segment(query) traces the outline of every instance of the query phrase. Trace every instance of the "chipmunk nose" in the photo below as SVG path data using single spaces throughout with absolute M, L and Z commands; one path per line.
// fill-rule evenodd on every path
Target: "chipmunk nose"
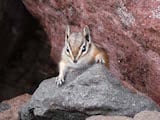
M 77 63 L 77 60 L 75 59 L 72 61 L 75 63 Z

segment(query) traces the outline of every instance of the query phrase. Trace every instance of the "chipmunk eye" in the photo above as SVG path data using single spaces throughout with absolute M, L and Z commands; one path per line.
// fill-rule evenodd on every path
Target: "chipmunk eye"
M 86 50 L 86 46 L 84 45 L 82 49 L 82 52 L 85 52 Z
M 69 49 L 67 48 L 66 49 L 66 50 L 69 54 Z

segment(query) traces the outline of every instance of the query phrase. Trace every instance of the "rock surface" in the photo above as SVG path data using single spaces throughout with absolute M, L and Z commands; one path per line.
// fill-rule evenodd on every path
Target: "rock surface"
M 17 97 L 13 98 L 9 100 L 6 100 L 2 102 L 4 106 L 5 103 L 7 106 L 10 106 L 6 108 L 8 109 L 3 109 L 3 111 L 0 107 L 1 111 L 0 109 L 0 120 L 18 120 L 18 112 L 21 106 L 27 102 L 31 97 L 29 94 L 23 94 L 25 95 L 21 95 Z
M 99 115 L 95 116 L 92 116 L 86 119 L 87 120 L 134 120 L 132 118 L 121 116 L 108 116 Z
M 10 108 L 10 105 L 5 103 L 0 103 L 0 112 L 4 111 Z
M 66 1 L 58 0 L 57 1 L 51 0 L 22 0 L 28 10 L 40 21 L 44 28 L 51 42 L 52 46 L 52 50 L 51 55 L 56 62 L 60 57 L 60 52 L 64 43 L 64 32 L 66 24 L 70 24 L 75 31 L 79 30 L 87 24 L 90 28 L 94 42 L 103 48 L 108 51 L 110 59 L 110 69 L 114 75 L 116 75 L 119 79 L 127 81 L 134 87 L 142 92 L 146 93 L 150 96 L 160 104 L 160 66 L 160 38 L 159 34 L 160 30 L 160 0 L 152 0 L 148 1 L 144 0 L 98 0 L 75 0 L 64 0 Z
M 20 118 L 23 120 L 29 120 L 33 117 L 47 119 L 68 120 L 84 120 L 88 116 L 99 114 L 108 115 L 118 115 L 133 116 L 137 113 L 144 110 L 160 110 L 156 105 L 150 98 L 143 96 L 138 95 L 130 91 L 122 86 L 119 80 L 115 79 L 106 69 L 102 64 L 96 64 L 86 70 L 81 70 L 69 72 L 66 77 L 66 80 L 64 85 L 58 88 L 55 83 L 55 78 L 48 79 L 42 82 L 39 87 L 35 92 L 32 97 L 30 102 L 26 106 L 21 109 L 20 114 Z
M 149 111 L 142 111 L 144 112 L 140 112 L 140 113 L 135 115 L 134 120 L 160 120 L 160 112 L 154 111 L 153 112 Z
M 101 115 L 97 116 L 93 116 L 86 119 L 87 120 L 160 120 L 160 112 L 154 111 L 143 111 L 135 115 L 135 117 L 133 119 L 128 117 L 118 116 L 103 116 Z

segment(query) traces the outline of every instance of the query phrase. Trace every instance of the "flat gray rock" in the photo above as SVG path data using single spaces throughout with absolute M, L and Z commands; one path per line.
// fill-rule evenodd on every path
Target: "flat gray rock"
M 114 115 L 133 116 L 141 111 L 148 110 L 155 110 L 159 111 L 160 110 L 156 104 L 149 97 L 143 96 L 136 94 L 125 88 L 121 85 L 120 81 L 114 78 L 106 69 L 102 64 L 96 64 L 86 70 L 81 70 L 69 72 L 67 75 L 65 83 L 61 87 L 57 87 L 55 83 L 55 78 L 48 79 L 43 81 L 33 95 L 29 103 L 23 107 L 19 113 L 21 120 L 33 120 L 31 119 L 44 120 L 83 120 L 88 116 L 101 114 L 102 115 Z

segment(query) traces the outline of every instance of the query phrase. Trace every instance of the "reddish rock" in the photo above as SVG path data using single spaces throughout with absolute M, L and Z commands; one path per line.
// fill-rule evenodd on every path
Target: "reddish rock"
M 87 120 L 133 120 L 133 119 L 128 117 L 122 116 L 105 116 L 99 115 L 97 116 L 92 116 L 86 119 Z
M 160 120 L 160 112 L 154 111 L 143 111 L 135 115 L 134 120 Z
M 128 117 L 122 116 L 104 116 L 100 115 L 96 116 L 92 116 L 86 119 L 87 120 L 160 120 L 160 112 L 154 111 L 143 111 L 135 115 L 135 117 L 133 119 Z
M 89 25 L 92 35 L 93 41 L 103 48 L 108 52 L 110 59 L 110 70 L 115 76 L 123 81 L 127 81 L 134 87 L 140 91 L 146 93 L 153 98 L 156 102 L 160 104 L 160 51 L 160 23 L 160 1 L 158 0 L 153 1 L 139 0 L 134 1 L 134 0 L 129 1 L 123 0 L 86 0 L 88 1 L 82 0 L 66 0 L 64 1 L 60 0 L 54 1 L 56 0 L 22 0 L 27 8 L 40 22 L 43 26 L 51 42 L 52 48 L 51 55 L 56 63 L 60 58 L 60 54 L 62 47 L 64 43 L 64 29 L 67 24 L 71 25 L 73 31 L 77 31 L 84 27 L 84 25 Z
M 0 120 L 18 120 L 18 112 L 21 106 L 27 102 L 30 98 L 31 96 L 29 94 L 25 94 L 11 99 L 9 100 L 3 101 L 3 103 L 5 103 L 9 105 L 10 107 L 11 105 L 11 108 L 2 112 L 0 112 Z

